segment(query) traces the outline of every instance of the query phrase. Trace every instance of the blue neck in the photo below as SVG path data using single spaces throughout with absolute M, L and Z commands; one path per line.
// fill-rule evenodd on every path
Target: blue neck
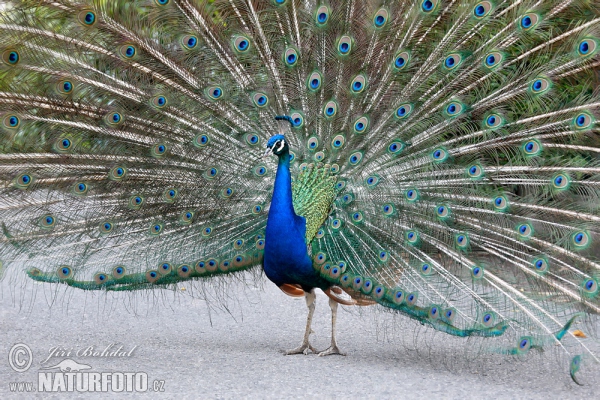
M 276 175 L 272 200 L 269 212 L 269 222 L 274 223 L 288 229 L 293 225 L 303 222 L 296 214 L 293 207 L 293 200 L 292 196 L 289 151 L 286 150 L 278 156 L 278 165 Z

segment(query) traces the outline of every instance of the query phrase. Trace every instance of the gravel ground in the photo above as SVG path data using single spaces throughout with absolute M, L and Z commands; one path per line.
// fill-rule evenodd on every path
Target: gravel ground
M 96 293 L 64 289 L 62 285 L 14 284 L 12 278 L 0 282 L 0 377 L 0 398 L 19 397 L 69 398 L 94 397 L 115 398 L 145 396 L 172 398 L 463 398 L 578 398 L 599 398 L 597 371 L 581 375 L 588 385 L 578 387 L 569 378 L 564 360 L 559 362 L 550 353 L 524 361 L 501 356 L 469 358 L 463 352 L 472 342 L 433 332 L 404 318 L 367 309 L 341 308 L 338 317 L 338 345 L 348 355 L 323 357 L 312 355 L 283 356 L 280 349 L 297 347 L 304 328 L 306 313 L 304 300 L 285 296 L 274 285 L 266 283 L 261 290 L 238 283 L 228 285 L 226 300 L 212 300 L 209 308 L 198 288 L 188 287 L 178 292 L 157 290 L 139 295 Z M 150 390 L 144 393 L 16 393 L 10 391 L 10 382 L 34 382 L 37 387 L 39 373 L 61 373 L 58 369 L 41 371 L 42 367 L 54 366 L 65 358 L 91 366 L 90 372 L 142 372 L 147 374 Z M 330 315 L 326 297 L 319 292 L 313 330 L 312 342 L 319 350 L 328 347 Z M 12 346 L 18 343 L 27 344 L 33 355 L 33 363 L 27 372 L 16 373 L 7 361 Z M 85 357 L 80 352 L 91 346 L 101 350 L 112 344 L 131 354 L 123 357 Z M 46 364 L 40 364 L 56 346 L 71 352 L 71 356 L 50 358 Z M 216 305 L 226 302 L 227 308 L 216 309 Z

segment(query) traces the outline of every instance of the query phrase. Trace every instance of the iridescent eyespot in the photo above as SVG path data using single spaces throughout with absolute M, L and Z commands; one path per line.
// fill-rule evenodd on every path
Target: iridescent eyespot
M 72 147 L 72 143 L 73 144 L 71 140 L 67 138 L 60 138 L 56 141 L 55 148 L 56 150 L 60 152 L 65 152 L 69 151 Z
M 266 167 L 260 165 L 254 168 L 254 174 L 258 176 L 264 176 L 267 172 L 267 171 Z
M 356 223 L 361 222 L 363 219 L 363 215 L 362 213 L 357 211 L 357 212 L 352 213 L 351 216 L 352 221 Z
M 233 42 L 234 47 L 236 51 L 243 53 L 247 51 L 250 47 L 250 43 L 249 39 L 243 36 L 237 36 L 239 37 L 234 37 Z
M 299 58 L 298 53 L 295 48 L 288 48 L 284 53 L 284 61 L 286 65 L 290 67 L 296 65 L 297 62 Z
M 172 267 L 170 263 L 168 263 L 164 262 L 166 263 L 161 263 L 158 268 L 158 272 L 162 275 L 166 275 L 170 273 L 172 269 Z
M 427 263 L 423 263 L 420 267 L 420 273 L 423 275 L 431 275 L 433 271 L 433 268 Z
M 441 162 L 445 161 L 448 157 L 448 152 L 443 148 L 436 148 L 431 154 L 433 161 L 437 162 Z
M 319 144 L 319 141 L 317 137 L 311 137 L 307 142 L 307 147 L 311 150 L 313 150 L 317 148 Z
M 25 189 L 26 188 L 31 185 L 31 184 L 33 180 L 32 176 L 28 174 L 20 174 L 15 180 L 17 187 Z
M 322 78 L 321 74 L 319 72 L 315 71 L 315 72 L 311 73 L 307 80 L 307 86 L 310 91 L 315 91 L 319 90 L 321 86 Z
M 442 219 L 446 219 L 450 214 L 450 210 L 447 206 L 443 205 L 441 205 L 436 207 L 436 212 L 438 217 Z
M 160 274 L 156 271 L 154 270 L 150 270 L 152 271 L 147 271 L 145 275 L 146 280 L 150 283 L 154 283 L 160 278 Z
M 593 123 L 595 122 L 593 118 L 590 114 L 586 113 L 582 113 L 578 115 L 573 119 L 573 124 L 575 128 L 576 129 L 580 130 L 581 129 L 586 129 L 592 126 Z
M 360 134 L 365 133 L 367 129 L 369 124 L 369 120 L 367 117 L 363 116 L 356 120 L 354 124 L 354 129 L 355 133 L 359 133 Z
M 596 280 L 592 279 L 587 279 L 583 284 L 583 288 L 586 293 L 591 294 L 595 294 L 598 290 L 598 284 Z
M 87 193 L 88 189 L 88 185 L 82 182 L 78 182 L 73 185 L 73 192 L 78 195 L 82 195 Z
M 114 226 L 111 222 L 106 221 L 100 223 L 99 226 L 100 233 L 105 234 L 109 233 L 113 230 Z
M 117 112 L 113 112 L 106 115 L 105 119 L 108 124 L 114 126 L 119 124 L 123 122 L 123 118 L 121 114 Z
M 439 318 L 440 314 L 439 306 L 433 305 L 431 307 L 430 305 L 428 312 L 428 316 L 429 318 L 434 320 Z
M 204 227 L 202 231 L 202 236 L 207 237 L 211 235 L 213 231 L 212 227 Z
M 503 196 L 497 196 L 497 197 L 493 199 L 493 204 L 495 208 L 499 211 L 504 211 L 508 208 L 509 204 L 508 200 Z
M 393 298 L 393 302 L 398 305 L 401 304 L 404 300 L 404 291 L 400 290 L 397 290 L 394 294 Z
M 197 273 L 202 274 L 206 272 L 206 262 L 204 261 L 199 261 L 195 264 L 194 268 Z
M 342 147 L 343 146 L 345 142 L 345 138 L 344 136 L 340 134 L 341 135 L 336 135 L 332 140 L 331 144 L 333 148 L 338 149 Z
M 394 66 L 397 70 L 401 70 L 405 68 L 408 64 L 410 60 L 410 55 L 408 52 L 404 51 L 402 52 L 397 54 L 394 59 Z
M 325 153 L 323 151 L 319 151 L 315 153 L 314 158 L 315 161 L 320 162 L 325 158 Z
M 533 13 L 527 13 L 521 18 L 520 23 L 521 28 L 527 31 L 533 28 L 538 25 L 540 18 L 537 14 Z
M 394 212 L 395 210 L 393 205 L 391 204 L 384 204 L 382 207 L 383 214 L 387 216 L 394 214 Z
M 61 94 L 67 94 L 71 93 L 73 89 L 73 85 L 71 81 L 65 80 L 57 83 L 56 87 L 58 92 Z
M 112 276 L 116 279 L 119 279 L 126 275 L 126 268 L 123 266 L 118 266 L 114 268 L 112 272 Z
M 416 293 L 410 293 L 406 298 L 406 300 L 407 304 L 412 306 L 416 304 L 418 298 L 418 294 Z
M 134 57 L 135 56 L 137 52 L 136 48 L 132 45 L 124 45 L 120 47 L 119 51 L 122 57 L 130 59 Z
M 450 117 L 455 117 L 459 115 L 463 112 L 463 104 L 457 101 L 452 101 L 446 106 L 445 110 L 445 114 Z
M 544 258 L 538 258 L 533 261 L 533 266 L 537 272 L 543 273 L 543 272 L 547 271 L 548 267 L 548 261 Z
M 401 104 L 397 109 L 395 113 L 395 116 L 400 119 L 404 119 L 410 115 L 413 109 L 412 105 L 410 104 Z
M 447 308 L 449 309 L 444 310 L 442 314 L 442 316 L 447 322 L 451 322 L 455 319 L 456 313 L 457 313 L 455 309 L 451 308 Z
M 468 246 L 469 242 L 469 238 L 467 234 L 465 233 L 459 233 L 455 235 L 455 241 L 458 247 L 462 249 L 464 249 Z
M 2 54 L 2 61 L 10 66 L 12 66 L 16 65 L 20 61 L 20 57 L 19 53 L 15 50 L 5 50 Z
M 13 129 L 17 128 L 20 124 L 20 120 L 18 116 L 14 115 L 7 115 L 3 120 L 3 124 L 6 128 Z
M 180 221 L 184 224 L 189 224 L 193 222 L 194 214 L 194 212 L 190 211 L 185 211 L 181 214 L 180 219 Z
M 419 193 L 417 189 L 408 189 L 405 193 L 405 195 L 406 199 L 410 201 L 414 201 L 418 199 L 419 197 Z
M 405 147 L 405 145 L 403 142 L 399 141 L 394 141 L 389 145 L 387 149 L 389 153 L 396 154 L 400 153 Z
M 113 180 L 122 180 L 127 174 L 127 170 L 125 167 L 119 166 L 114 166 L 109 172 L 109 178 Z
M 578 231 L 573 234 L 571 240 L 572 238 L 572 243 L 578 248 L 582 248 L 586 247 L 590 244 L 591 240 L 590 236 L 587 232 L 583 231 Z
M 100 285 L 105 284 L 108 280 L 108 278 L 106 274 L 102 273 L 96 273 L 93 278 L 94 282 L 98 285 Z
M 346 193 L 342 198 L 343 203 L 347 205 L 351 203 L 354 199 L 354 197 L 352 193 Z
M 252 98 L 255 105 L 259 107 L 264 107 L 268 105 L 268 98 L 266 94 L 258 92 L 254 94 Z
M 342 224 L 341 220 L 336 218 L 337 219 L 332 219 L 330 223 L 330 227 L 334 229 L 334 230 L 338 230 L 342 225 Z
M 177 268 L 177 275 L 182 278 L 188 278 L 192 271 L 191 267 L 185 264 L 183 265 L 182 265 Z
M 302 115 L 298 112 L 295 112 L 291 113 L 290 117 L 292 120 L 292 124 L 294 128 L 299 128 L 303 126 L 304 124 L 304 119 Z
M 365 182 L 369 188 L 373 188 L 374 187 L 378 184 L 380 180 L 378 176 L 374 175 L 373 176 L 369 176 L 365 181 Z
M 352 44 L 352 39 L 350 36 L 344 35 L 339 39 L 337 47 L 338 51 L 341 55 L 347 55 L 351 52 Z
M 252 213 L 254 214 L 258 214 L 262 212 L 263 208 L 261 205 L 255 205 L 252 209 Z
M 225 198 L 228 198 L 232 196 L 233 192 L 234 192 L 232 188 L 225 188 L 221 190 L 220 195 Z
M 386 9 L 382 8 L 375 15 L 373 21 L 374 25 L 376 28 L 380 28 L 384 27 L 389 17 L 389 13 Z
M 161 233 L 163 229 L 163 224 L 161 223 L 151 223 L 149 228 L 150 234 L 155 235 L 157 235 Z
M 41 227 L 46 229 L 54 227 L 56 222 L 55 218 L 51 215 L 48 214 L 41 217 L 39 221 L 39 224 Z
M 544 78 L 538 78 L 532 82 L 530 86 L 530 90 L 535 94 L 540 94 L 546 92 L 550 87 L 550 81 Z
M 323 229 L 324 228 L 320 228 L 315 235 L 316 240 L 317 239 L 322 239 L 320 238 L 324 237 L 325 233 Z
M 143 197 L 138 195 L 133 195 L 135 196 L 131 196 L 129 200 L 129 207 L 132 209 L 137 209 L 141 208 L 144 202 L 144 198 Z
M 444 61 L 444 67 L 449 70 L 453 70 L 454 69 L 460 65 L 462 61 L 462 57 L 459 53 L 455 53 L 446 57 Z
M 222 88 L 217 86 L 213 86 L 215 87 L 209 87 L 206 91 L 207 95 L 212 99 L 215 100 L 220 99 L 223 95 L 224 93 Z
M 351 83 L 351 91 L 354 93 L 361 93 L 364 89 L 366 85 L 366 78 L 364 75 L 360 74 L 355 77 Z
M 259 250 L 265 249 L 264 248 L 265 244 L 265 240 L 263 239 L 258 239 L 255 244 L 256 248 Z
M 78 20 L 82 25 L 87 26 L 92 26 L 96 21 L 96 16 L 94 12 L 90 10 L 83 10 L 78 13 Z
M 503 118 L 499 114 L 493 113 L 487 116 L 484 120 L 485 127 L 490 129 L 494 129 L 500 127 L 503 123 L 504 122 Z
M 477 4 L 476 4 L 473 10 L 474 17 L 479 19 L 489 15 L 492 9 L 492 5 L 491 2 L 487 1 L 483 1 Z
M 160 6 L 163 6 L 168 4 L 170 0 L 155 0 L 156 4 Z
M 217 168 L 213 167 L 206 169 L 203 175 L 206 179 L 211 179 L 215 178 L 218 174 L 219 172 Z
M 525 154 L 527 156 L 535 156 L 540 154 L 542 150 L 542 147 L 540 142 L 536 140 L 529 140 L 522 145 L 522 150 Z
M 503 54 L 499 52 L 492 52 L 487 55 L 484 60 L 484 66 L 490 69 L 492 69 L 499 66 L 502 62 L 504 58 Z
M 409 244 L 416 244 L 419 240 L 420 237 L 418 232 L 413 230 L 410 230 L 405 233 L 405 237 Z
M 439 0 L 423 0 L 421 3 L 421 8 L 423 12 L 427 13 L 431 13 L 436 10 L 437 7 L 439 3 Z
M 352 154 L 351 155 L 349 158 L 349 163 L 354 166 L 355 165 L 359 164 L 361 161 L 363 156 L 362 152 L 356 152 Z
M 483 278 L 485 270 L 484 269 L 482 266 L 473 266 L 471 270 L 471 272 L 472 278 L 477 279 Z
M 255 134 L 248 133 L 250 134 L 246 134 L 245 139 L 246 143 L 247 143 L 252 146 L 257 145 L 260 143 L 260 138 Z
M 483 314 L 482 319 L 482 324 L 487 327 L 489 327 L 493 326 L 494 323 L 496 318 L 494 313 L 490 312 L 487 312 Z
M 559 173 L 552 178 L 552 184 L 554 188 L 559 190 L 563 190 L 568 188 L 570 184 L 570 179 L 566 174 L 560 173 Z
M 58 268 L 57 273 L 58 277 L 61 279 L 67 279 L 72 277 L 73 273 L 73 271 L 71 267 L 66 266 L 62 266 Z
M 159 95 L 154 97 L 153 97 L 150 102 L 150 104 L 154 107 L 158 108 L 162 108 L 166 106 L 168 102 L 165 96 Z
M 214 272 L 216 271 L 218 267 L 218 263 L 217 260 L 213 259 L 209 259 L 206 263 L 205 265 L 206 269 L 210 272 Z
M 177 189 L 168 189 L 163 192 L 163 199 L 169 203 L 170 203 L 174 202 L 177 197 L 178 192 Z
M 483 168 L 478 164 L 474 164 L 467 168 L 467 172 L 470 178 L 478 179 L 483 176 L 484 172 Z
M 517 351 L 519 354 L 523 354 L 527 352 L 531 347 L 531 338 L 529 337 L 523 337 L 519 339 L 518 344 Z
M 517 232 L 522 239 L 526 239 L 532 236 L 533 234 L 533 228 L 528 224 L 522 224 L 517 227 Z
M 338 191 L 339 191 L 345 188 L 346 184 L 346 182 L 342 180 L 343 181 L 338 181 L 335 186 Z
M 194 140 L 194 145 L 198 147 L 202 147 L 206 146 L 209 142 L 210 141 L 209 136 L 208 136 L 205 134 L 200 134 L 196 136 Z
M 192 35 L 186 35 L 181 38 L 181 44 L 184 48 L 185 49 L 190 50 L 196 47 L 198 43 L 198 39 L 196 36 Z
M 151 155 L 156 158 L 159 158 L 163 156 L 167 151 L 167 147 L 164 143 L 160 143 L 155 145 L 151 148 Z
M 323 108 L 323 113 L 326 118 L 330 118 L 334 116 L 337 112 L 337 103 L 332 100 L 327 102 Z
M 326 24 L 327 23 L 329 18 L 330 12 L 327 6 L 320 6 L 317 10 L 315 15 L 315 19 L 318 26 L 322 26 Z
M 588 57 L 596 53 L 596 51 L 598 47 L 598 43 L 593 39 L 583 39 L 578 43 L 577 48 L 578 54 L 584 57 Z

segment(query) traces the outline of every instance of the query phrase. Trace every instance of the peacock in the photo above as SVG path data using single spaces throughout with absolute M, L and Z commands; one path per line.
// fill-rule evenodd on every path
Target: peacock
M 306 298 L 308 316 L 302 344 L 285 354 L 342 354 L 334 336 L 338 304 L 375 307 L 410 318 L 432 329 L 469 340 L 480 337 L 480 350 L 517 358 L 554 348 L 568 358 L 573 381 L 582 363 L 600 361 L 589 346 L 600 309 L 600 127 L 600 6 L 593 0 L 406 0 L 24 0 L 5 3 L 0 18 L 0 262 L 26 279 L 98 291 L 149 291 L 193 280 L 226 282 L 244 271 L 261 271 L 287 295 Z M 319 352 L 309 342 L 317 288 L 328 295 L 332 318 L 331 347 Z

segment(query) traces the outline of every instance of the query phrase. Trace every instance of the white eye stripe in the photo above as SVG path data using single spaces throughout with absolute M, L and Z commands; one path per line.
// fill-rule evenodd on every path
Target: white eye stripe
M 276 151 L 278 152 L 282 150 L 285 145 L 285 140 L 281 140 L 280 142 L 280 146 L 279 147 Z

